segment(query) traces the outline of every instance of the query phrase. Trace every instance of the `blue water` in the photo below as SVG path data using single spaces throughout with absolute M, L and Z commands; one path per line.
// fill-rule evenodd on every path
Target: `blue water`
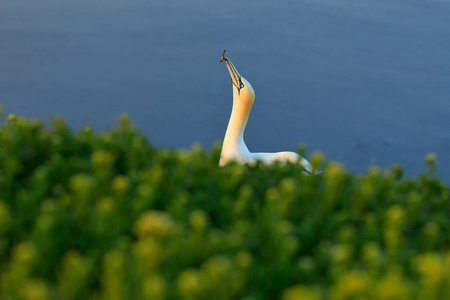
M 2 0 L 0 6 L 0 103 L 8 113 L 44 118 L 62 114 L 74 128 L 87 125 L 100 130 L 111 125 L 120 113 L 127 112 L 138 127 L 159 147 L 186 148 L 197 141 L 209 149 L 211 144 L 223 138 L 231 109 L 232 95 L 230 79 L 225 66 L 218 63 L 224 49 L 241 74 L 252 83 L 257 94 L 245 135 L 247 145 L 251 151 L 295 150 L 299 142 L 307 145 L 308 153 L 320 149 L 328 158 L 342 162 L 352 172 L 361 173 L 374 163 L 386 168 L 395 163 L 402 164 L 408 176 L 415 176 L 424 171 L 423 159 L 426 153 L 434 152 L 438 154 L 439 173 L 449 182 L 450 148 L 450 2 L 441 0 L 366 0 L 237 1 L 175 0 L 155 1 L 133 0 L 43 0 L 38 1 Z

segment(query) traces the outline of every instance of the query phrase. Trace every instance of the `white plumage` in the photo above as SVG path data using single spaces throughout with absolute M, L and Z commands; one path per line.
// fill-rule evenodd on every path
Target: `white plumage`
M 244 131 L 247 123 L 251 108 L 255 99 L 255 93 L 250 83 L 240 75 L 229 59 L 224 56 L 225 50 L 220 61 L 225 61 L 227 65 L 231 78 L 233 90 L 233 104 L 230 118 L 223 143 L 219 165 L 223 166 L 232 161 L 240 163 L 251 163 L 258 160 L 269 164 L 275 161 L 286 162 L 298 162 L 303 166 L 306 172 L 311 173 L 313 169 L 310 163 L 305 159 L 296 153 L 287 151 L 272 153 L 253 153 L 249 151 L 244 141 Z

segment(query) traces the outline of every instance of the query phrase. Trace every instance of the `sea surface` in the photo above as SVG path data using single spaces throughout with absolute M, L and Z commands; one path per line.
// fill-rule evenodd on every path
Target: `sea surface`
M 155 1 L 135 0 L 0 0 L 0 104 L 6 112 L 46 119 L 56 115 L 64 116 L 75 131 L 82 126 L 90 126 L 98 130 L 111 127 L 122 112 L 128 113 L 134 122 L 156 147 L 187 148 L 199 142 L 207 149 L 223 138 L 231 110 L 232 94 L 230 78 L 226 66 L 218 62 L 224 49 L 241 74 L 250 81 L 257 95 L 245 134 L 246 143 L 251 151 L 295 151 L 300 143 L 307 145 L 307 154 L 321 150 L 327 158 L 341 162 L 352 172 L 357 174 L 365 171 L 372 165 L 388 168 L 395 163 L 403 165 L 406 176 L 417 176 L 424 172 L 424 156 L 432 151 L 438 156 L 438 173 L 445 181 L 450 182 L 450 7 L 450 0 L 308 0 L 286 1 L 252 0 L 248 1 L 174 0 Z

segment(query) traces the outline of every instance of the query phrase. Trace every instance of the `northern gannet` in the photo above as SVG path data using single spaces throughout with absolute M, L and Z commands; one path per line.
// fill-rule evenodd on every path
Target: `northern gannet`
M 225 61 L 231 77 L 233 92 L 233 104 L 231 114 L 223 142 L 219 164 L 219 166 L 223 166 L 232 161 L 240 163 L 253 163 L 256 161 L 261 161 L 269 164 L 275 161 L 286 162 L 299 162 L 307 173 L 311 173 L 313 169 L 310 163 L 305 159 L 296 153 L 287 151 L 272 153 L 251 153 L 245 144 L 244 139 L 244 132 L 248 119 L 252 105 L 255 99 L 255 93 L 250 83 L 245 78 L 240 75 L 235 67 L 229 59 L 225 57 L 225 52 L 224 50 L 220 62 Z

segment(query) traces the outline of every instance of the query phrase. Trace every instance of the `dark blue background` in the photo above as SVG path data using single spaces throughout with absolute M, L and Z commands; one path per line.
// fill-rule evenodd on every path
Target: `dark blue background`
M 415 176 L 424 170 L 423 158 L 427 152 L 437 152 L 440 173 L 448 182 L 450 175 L 447 169 L 450 163 L 450 83 L 450 5 L 448 1 L 396 0 L 340 1 L 336 0 L 268 1 L 254 1 L 166 0 L 162 1 L 114 0 L 43 0 L 39 1 L 1 0 L 0 8 L 0 103 L 8 113 L 44 118 L 63 114 L 74 128 L 87 125 L 100 130 L 111 125 L 121 112 L 127 112 L 135 123 L 157 147 L 186 148 L 198 141 L 207 148 L 214 142 L 223 138 L 231 109 L 232 93 L 229 75 L 225 66 L 218 63 L 224 49 L 241 74 L 251 82 L 256 92 L 256 99 L 246 131 L 246 142 L 251 151 L 296 150 L 298 143 L 305 143 L 310 151 L 321 150 L 328 158 L 342 162 L 353 172 L 362 172 L 374 163 L 386 168 L 396 162 L 405 167 L 407 175 Z

